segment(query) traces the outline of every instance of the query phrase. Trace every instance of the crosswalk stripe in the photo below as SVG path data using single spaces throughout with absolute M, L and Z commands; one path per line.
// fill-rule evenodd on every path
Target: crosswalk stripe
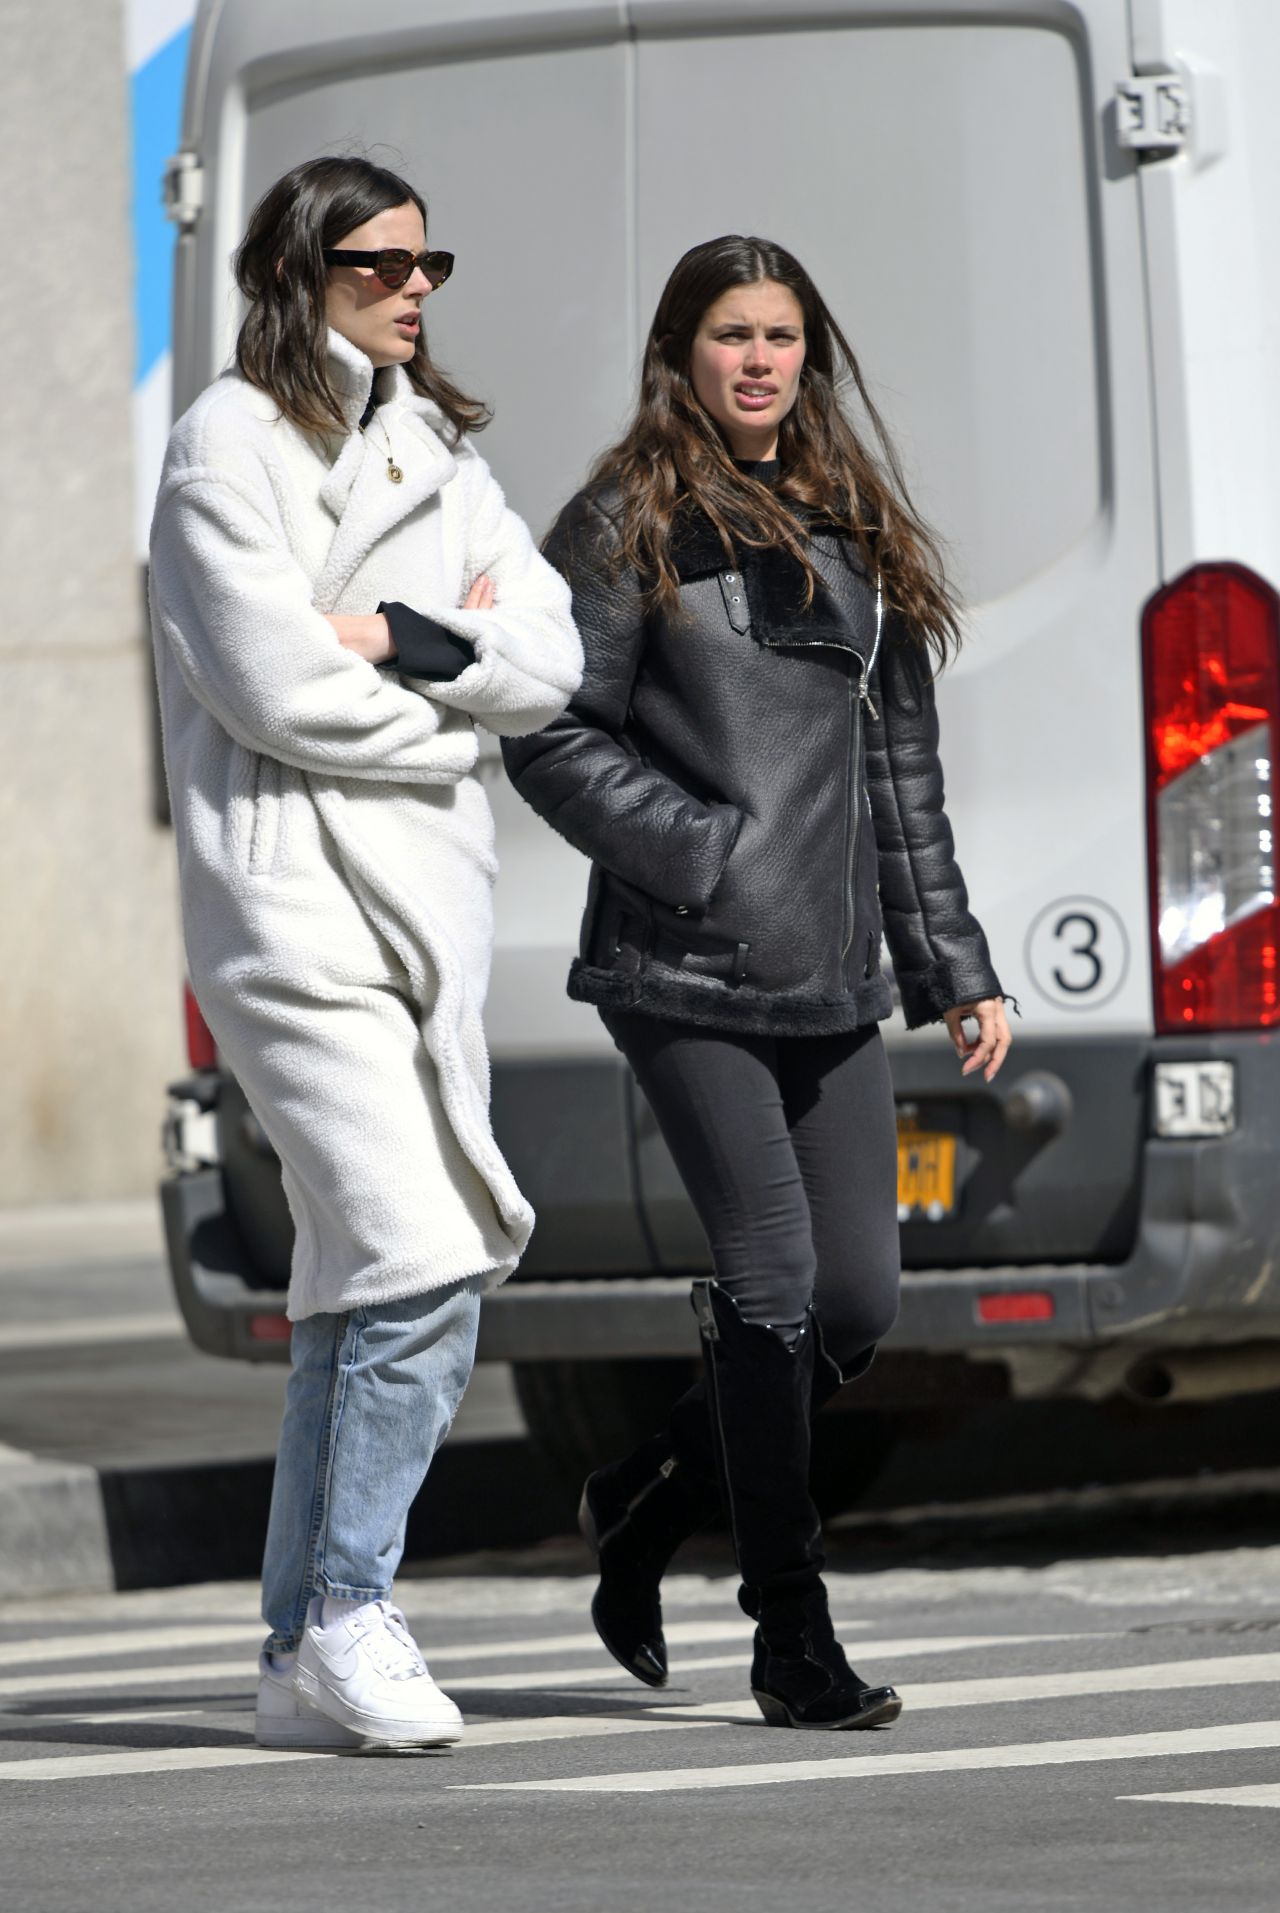
M 912 1713 L 940 1709 L 1079 1697 L 1105 1697 L 1123 1694 L 1272 1683 L 1280 1681 L 1280 1654 L 1236 1655 L 1045 1674 L 968 1679 L 944 1682 L 897 1682 L 905 1707 Z M 757 1719 L 760 1713 L 754 1699 L 700 1702 L 687 1708 L 675 1704 L 669 1711 L 682 1717 L 733 1719 Z
M 600 1640 L 594 1630 L 556 1635 L 430 1649 L 431 1663 L 462 1662 L 513 1658 L 550 1653 L 573 1653 L 600 1650 Z M 670 1622 L 664 1630 L 669 1644 L 674 1646 L 703 1645 L 735 1641 L 750 1644 L 754 1627 L 743 1618 L 727 1622 Z M 847 1631 L 868 1627 L 871 1623 L 864 1621 L 843 1624 Z M 424 1621 L 422 1631 L 429 1644 L 430 1625 Z
M 1069 1673 L 903 1685 L 904 1698 L 912 1712 L 1019 1701 L 1176 1690 L 1280 1680 L 1280 1654 L 1262 1654 L 1073 1671 Z M 693 1774 L 593 1777 L 564 1783 L 518 1782 L 515 1787 L 552 1786 L 553 1790 L 676 1790 L 686 1786 L 756 1785 L 798 1778 L 871 1777 L 890 1772 L 936 1771 L 936 1760 L 955 1760 L 962 1766 L 1041 1764 L 1041 1759 L 1136 1758 L 1139 1752 L 1062 1753 L 1033 1758 L 1034 1747 L 963 1751 L 958 1755 L 875 1755 L 842 1762 L 772 1763 L 762 1767 L 693 1770 Z M 759 1718 L 754 1700 L 732 1698 L 725 1701 L 650 1707 L 633 1714 L 558 1716 L 480 1722 L 468 1726 L 465 1746 L 485 1747 L 714 1726 L 726 1720 Z M 55 1756 L 0 1764 L 0 1780 L 56 1779 L 243 1765 L 279 1757 L 274 1750 L 224 1747 Z M 193 1718 L 206 1710 L 188 1709 L 23 1717 L 26 1725 L 108 1725 Z M 1185 1735 L 1174 1734 L 1108 1738 L 1094 1742 L 1046 1742 L 1049 1749 L 1138 1747 L 1160 1741 L 1154 1751 L 1181 1752 Z M 1026 1760 L 999 1757 L 1025 1753 Z
M 1090 1697 L 1280 1682 L 1280 1653 L 1254 1655 L 1236 1655 L 1036 1675 L 977 1678 L 956 1681 L 902 1683 L 900 1690 L 911 1712 L 1077 1697 Z M 657 1703 L 644 1710 L 655 1725 L 759 1718 L 755 1700 L 732 1698 L 686 1705 L 679 1702 Z M 23 1714 L 23 1721 L 72 1722 L 82 1725 L 174 1718 L 204 1711 L 155 1709 L 101 1713 Z M 463 1694 L 480 1683 L 463 1679 L 452 1684 Z M 526 1676 L 503 1676 L 504 1683 L 526 1685 Z M 724 1657 L 724 1665 L 741 1666 L 741 1657 Z
M 251 1747 L 134 1750 L 124 1753 L 39 1757 L 0 1762 L 0 1781 L 32 1782 L 90 1778 L 103 1779 L 173 1771 L 195 1771 L 274 1764 L 283 1760 L 332 1759 L 334 1754 L 299 1750 L 270 1750 Z M 461 1749 L 515 1745 L 551 1740 L 593 1738 L 659 1731 L 704 1729 L 715 1724 L 707 1720 L 654 1721 L 641 1715 L 610 1717 L 549 1717 L 511 1722 L 484 1723 L 468 1727 Z
M 226 1660 L 188 1664 L 178 1662 L 165 1665 L 11 1676 L 0 1679 L 0 1700 L 63 1694 L 83 1694 L 185 1682 L 211 1683 L 228 1680 L 246 1684 L 256 1679 L 256 1669 L 246 1662 Z M 600 1648 L 600 1658 L 590 1666 L 506 1672 L 469 1677 L 461 1670 L 449 1672 L 449 1683 L 464 1691 L 553 1689 L 564 1686 L 607 1685 L 630 1680 L 623 1670 L 607 1660 Z M 917 1656 L 1015 1646 L 1035 1646 L 1098 1636 L 1072 1634 L 931 1636 L 857 1643 L 858 1658 L 905 1659 Z M 674 1676 L 742 1665 L 748 1644 L 744 1638 L 741 1649 L 733 1654 L 682 1660 L 673 1670 Z M 444 1652 L 427 1656 L 433 1667 L 444 1668 L 454 1657 Z M 599 1648 L 596 1636 L 589 1639 Z
M 1199 1804 L 1280 1809 L 1280 1783 L 1265 1783 L 1257 1785 L 1211 1789 L 1128 1795 L 1118 1796 L 1120 1800 L 1128 1801 L 1179 1804 Z
M 664 1721 L 638 1714 L 611 1716 L 550 1716 L 518 1721 L 468 1724 L 462 1748 L 501 1746 L 548 1740 L 591 1738 L 674 1728 L 703 1728 L 713 1726 L 714 1722 L 695 1719 Z
M 260 1645 L 266 1631 L 261 1621 L 139 1628 L 82 1635 L 58 1635 L 0 1643 L 0 1668 L 151 1653 L 160 1654 L 195 1646 Z M 594 1630 L 456 1645 L 431 1651 L 432 1662 L 496 1660 L 543 1654 L 584 1652 L 600 1647 Z M 751 1640 L 751 1624 L 741 1617 L 733 1622 L 673 1622 L 666 1627 L 667 1640 L 675 1646 Z M 871 1625 L 866 1620 L 841 1624 L 846 1633 Z M 426 1642 L 430 1641 L 430 1622 L 424 1620 L 422 1628 Z
M 261 1644 L 265 1631 L 261 1623 L 251 1624 L 240 1622 L 129 1630 L 124 1632 L 42 1637 L 0 1643 L 0 1668 L 153 1653 L 171 1653 L 185 1648 Z
M 25 1713 L 1 1718 L 8 1725 L 20 1724 L 25 1728 L 42 1726 L 73 1725 L 77 1727 L 172 1721 L 202 1718 L 213 1724 L 236 1716 L 228 1710 L 206 1706 L 190 1708 L 134 1708 L 103 1712 L 66 1711 L 55 1713 Z M 50 1734 L 45 1738 L 58 1739 L 58 1735 Z M 247 1700 L 245 1712 L 251 1705 Z
M 256 1685 L 256 1664 L 248 1661 L 221 1660 L 197 1663 L 178 1663 L 155 1667 L 147 1666 L 46 1675 L 26 1675 L 0 1679 L 0 1700 L 62 1694 L 86 1694 L 185 1683 L 205 1684 L 231 1680 L 248 1689 Z
M 292 1750 L 269 1750 L 252 1747 L 203 1748 L 75 1756 L 40 1757 L 0 1763 L 0 1781 L 48 1781 L 82 1778 L 115 1777 L 154 1773 L 254 1766 L 325 1757 L 317 1754 Z
M 1056 1765 L 1138 1760 L 1280 1747 L 1280 1720 L 1139 1734 L 893 1754 L 888 1752 L 824 1760 L 800 1760 L 664 1771 L 660 1770 L 509 1782 L 451 1783 L 451 1790 L 565 1793 L 629 1793 L 715 1790 L 833 1780 L 867 1780 L 887 1777 L 971 1771 L 981 1772 Z
M 628 1676 L 615 1665 L 612 1669 L 593 1667 L 473 1676 L 460 1672 L 450 1675 L 450 1684 L 460 1693 L 517 1688 L 523 1690 L 556 1689 L 569 1686 L 631 1684 Z M 923 1655 L 971 1651 L 978 1648 L 1039 1644 L 1054 1637 L 1014 1636 L 952 1636 L 857 1642 L 858 1659 L 905 1659 Z M 682 1659 L 672 1669 L 672 1678 L 678 1686 L 686 1674 L 745 1667 L 750 1654 L 745 1642 L 743 1648 L 732 1654 Z
M 962 1707 L 1003 1703 L 1178 1690 L 1200 1686 L 1215 1687 L 1261 1684 L 1280 1681 L 1280 1652 L 1251 1655 L 1228 1655 L 1189 1660 L 1065 1672 L 930 1683 L 905 1683 L 900 1691 L 913 1710 Z
M 86 1347 L 132 1341 L 166 1340 L 186 1336 L 183 1321 L 176 1313 L 166 1310 L 103 1318 L 90 1322 L 35 1323 L 0 1328 L 0 1353 L 37 1352 L 46 1348 L 69 1346 Z

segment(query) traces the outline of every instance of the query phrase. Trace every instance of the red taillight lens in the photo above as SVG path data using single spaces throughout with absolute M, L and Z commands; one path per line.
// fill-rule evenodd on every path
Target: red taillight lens
M 249 1335 L 254 1341 L 269 1342 L 289 1341 L 291 1335 L 291 1322 L 282 1314 L 255 1314 L 249 1317 Z
M 976 1314 L 979 1322 L 987 1324 L 1051 1320 L 1055 1314 L 1054 1295 L 1045 1291 L 996 1291 L 979 1294 L 976 1303 Z
M 1268 584 L 1240 565 L 1216 564 L 1195 567 L 1151 598 L 1142 622 L 1146 724 L 1153 971 L 1156 1027 L 1163 1032 L 1269 1026 L 1280 1021 L 1280 908 L 1277 904 L 1272 812 L 1280 707 L 1280 600 Z
M 217 1050 L 213 1036 L 205 1021 L 189 983 L 184 986 L 184 1001 L 188 1058 L 190 1066 L 195 1070 L 211 1069 L 217 1066 Z

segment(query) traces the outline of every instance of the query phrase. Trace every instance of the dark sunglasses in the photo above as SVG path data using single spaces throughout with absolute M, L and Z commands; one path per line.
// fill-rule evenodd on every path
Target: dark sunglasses
M 326 265 L 359 266 L 371 267 L 379 281 L 390 290 L 400 289 L 406 284 L 416 268 L 420 268 L 434 292 L 451 276 L 454 266 L 455 255 L 447 251 L 430 250 L 415 254 L 407 249 L 390 248 L 375 250 L 325 249 L 321 255 Z

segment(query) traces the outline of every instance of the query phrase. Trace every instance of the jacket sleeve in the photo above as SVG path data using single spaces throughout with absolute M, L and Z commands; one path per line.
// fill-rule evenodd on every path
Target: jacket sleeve
M 473 646 L 474 662 L 452 679 L 418 679 L 406 675 L 404 682 L 433 701 L 465 711 L 499 736 L 521 736 L 538 730 L 560 715 L 581 679 L 582 653 L 565 582 L 538 552 L 524 522 L 506 506 L 503 494 L 484 461 L 472 453 L 463 479 L 471 488 L 465 574 L 468 584 L 484 572 L 494 585 L 495 603 L 488 612 L 433 605 L 421 607 L 432 621 Z
M 939 1021 L 946 1009 L 1002 994 L 982 929 L 971 913 L 944 804 L 944 782 L 938 747 L 939 729 L 933 683 L 923 651 L 891 624 L 870 688 L 879 718 L 865 717 L 866 775 L 878 854 L 878 871 L 885 932 L 908 1027 Z
M 476 660 L 474 647 L 433 619 L 426 617 L 399 601 L 380 601 L 376 610 L 386 617 L 400 674 L 407 679 L 451 681 Z
M 572 588 L 574 613 L 583 637 L 585 665 L 581 687 L 564 713 L 537 736 L 502 745 L 507 771 L 523 798 L 579 851 L 632 887 L 665 904 L 706 910 L 742 823 L 742 814 L 729 805 L 703 803 L 640 758 L 624 731 L 644 643 L 646 616 L 639 583 L 630 568 L 613 564 L 619 536 L 612 520 L 583 493 L 564 509 L 546 542 L 546 555 Z
M 441 711 L 341 646 L 329 622 L 312 606 L 310 585 L 263 506 L 246 486 L 225 475 L 198 471 L 170 480 L 161 494 L 152 531 L 150 593 L 156 631 L 167 643 L 192 694 L 240 745 L 303 771 L 353 778 L 429 784 L 456 782 L 474 761 L 474 738 L 456 731 L 441 735 Z

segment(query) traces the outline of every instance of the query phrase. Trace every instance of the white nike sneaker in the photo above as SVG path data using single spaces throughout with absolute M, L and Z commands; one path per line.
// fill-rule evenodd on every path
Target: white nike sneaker
M 296 1691 L 294 1684 L 294 1667 L 275 1668 L 264 1653 L 259 1660 L 259 1681 L 255 1720 L 255 1742 L 263 1748 L 303 1750 L 358 1750 L 362 1744 L 360 1737 L 316 1709 Z
M 371 1748 L 400 1748 L 454 1744 L 463 1737 L 463 1720 L 456 1706 L 435 1684 L 400 1611 L 384 1601 L 368 1603 L 326 1627 L 322 1620 L 322 1595 L 312 1599 L 293 1674 L 297 1695 Z

